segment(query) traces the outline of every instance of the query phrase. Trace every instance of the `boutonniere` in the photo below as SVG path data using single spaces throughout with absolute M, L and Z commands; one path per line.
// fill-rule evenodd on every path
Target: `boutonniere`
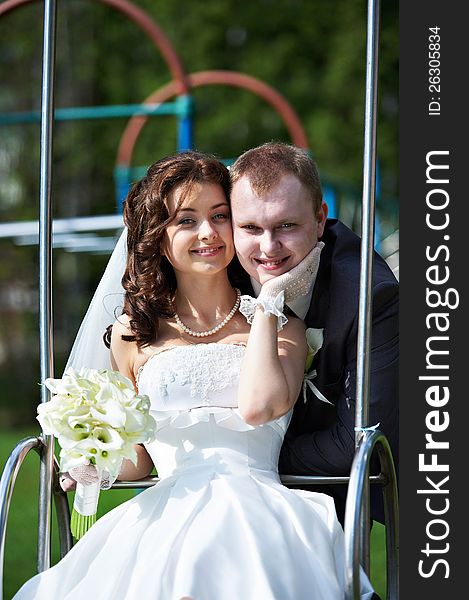
M 311 370 L 314 358 L 317 353 L 321 348 L 323 344 L 323 329 L 307 328 L 305 334 L 306 332 L 306 339 L 308 348 L 305 366 L 305 374 L 308 374 Z
M 324 329 L 308 328 L 306 331 L 306 339 L 308 347 L 307 355 L 305 365 L 303 385 L 303 398 L 305 403 L 307 400 L 307 391 L 308 387 L 320 401 L 333 405 L 317 388 L 312 381 L 317 375 L 316 371 L 313 367 L 314 358 L 317 353 L 322 347 L 324 338 L 323 333 Z

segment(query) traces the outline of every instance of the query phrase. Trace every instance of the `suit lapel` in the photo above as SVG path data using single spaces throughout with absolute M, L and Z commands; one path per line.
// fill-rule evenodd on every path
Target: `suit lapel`
M 330 300 L 329 288 L 330 272 L 331 248 L 327 248 L 327 243 L 321 254 L 320 262 L 309 309 L 304 320 L 307 327 L 321 328 L 325 328 Z

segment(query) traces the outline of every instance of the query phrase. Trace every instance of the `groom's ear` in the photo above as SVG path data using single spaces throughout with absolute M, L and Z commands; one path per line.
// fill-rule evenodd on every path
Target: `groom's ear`
M 323 200 L 321 206 L 316 215 L 318 230 L 318 239 L 322 237 L 324 230 L 327 218 L 328 212 L 328 206 Z

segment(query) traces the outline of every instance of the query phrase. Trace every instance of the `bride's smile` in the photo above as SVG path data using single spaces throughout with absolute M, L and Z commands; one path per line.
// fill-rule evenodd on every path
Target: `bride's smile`
M 214 256 L 216 256 L 223 248 L 223 246 L 215 245 L 211 245 L 213 246 L 206 246 L 198 248 L 195 249 L 191 251 L 192 253 L 202 257 L 207 258 Z
M 167 227 L 162 247 L 166 257 L 172 265 L 178 279 L 185 274 L 203 274 L 214 275 L 224 270 L 234 256 L 234 249 L 229 206 L 222 188 L 218 185 L 211 183 L 197 183 L 192 185 L 188 191 L 179 185 L 169 196 L 167 200 L 168 210 L 173 217 L 172 221 Z

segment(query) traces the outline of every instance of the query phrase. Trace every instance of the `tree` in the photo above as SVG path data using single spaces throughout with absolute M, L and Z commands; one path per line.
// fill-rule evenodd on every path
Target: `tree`
M 306 129 L 312 153 L 317 160 L 323 179 L 340 187 L 347 198 L 359 198 L 362 174 L 365 60 L 366 2 L 357 0 L 263 0 L 252 2 L 221 0 L 160 2 L 136 0 L 137 4 L 156 19 L 180 55 L 187 72 L 214 69 L 237 70 L 259 78 L 278 90 L 293 105 Z M 138 103 L 171 79 L 165 62 L 142 32 L 120 14 L 97 1 L 71 0 L 58 4 L 56 102 L 59 107 Z M 115 213 L 116 207 L 113 175 L 117 147 L 127 119 L 118 119 L 56 123 L 54 144 L 53 213 L 55 217 Z M 18 247 L 9 240 L 1 240 L 2 256 L 8 256 L 0 271 L 3 290 L 23 290 L 26 301 L 19 307 L 7 292 L 0 295 L 0 380 L 6 391 L 0 409 L 11 414 L 11 395 L 23 400 L 31 417 L 38 401 L 37 260 L 35 246 Z M 271 139 L 289 140 L 284 124 L 269 106 L 248 92 L 216 86 L 194 90 L 196 147 L 231 159 L 247 148 Z M 32 3 L 0 18 L 1 87 L 0 112 L 39 109 L 40 103 L 42 31 L 42 3 Z M 379 155 L 382 189 L 380 205 L 387 231 L 396 228 L 397 164 L 397 2 L 382 1 L 379 107 Z M 38 214 L 39 128 L 37 124 L 0 126 L 0 217 L 2 221 L 36 219 Z M 106 261 L 106 255 L 75 254 L 54 250 L 54 307 L 56 368 L 60 372 L 80 320 Z M 134 165 L 148 165 L 160 156 L 176 151 L 176 129 L 174 117 L 153 118 L 145 127 L 135 149 Z M 23 376 L 26 363 L 31 371 Z

